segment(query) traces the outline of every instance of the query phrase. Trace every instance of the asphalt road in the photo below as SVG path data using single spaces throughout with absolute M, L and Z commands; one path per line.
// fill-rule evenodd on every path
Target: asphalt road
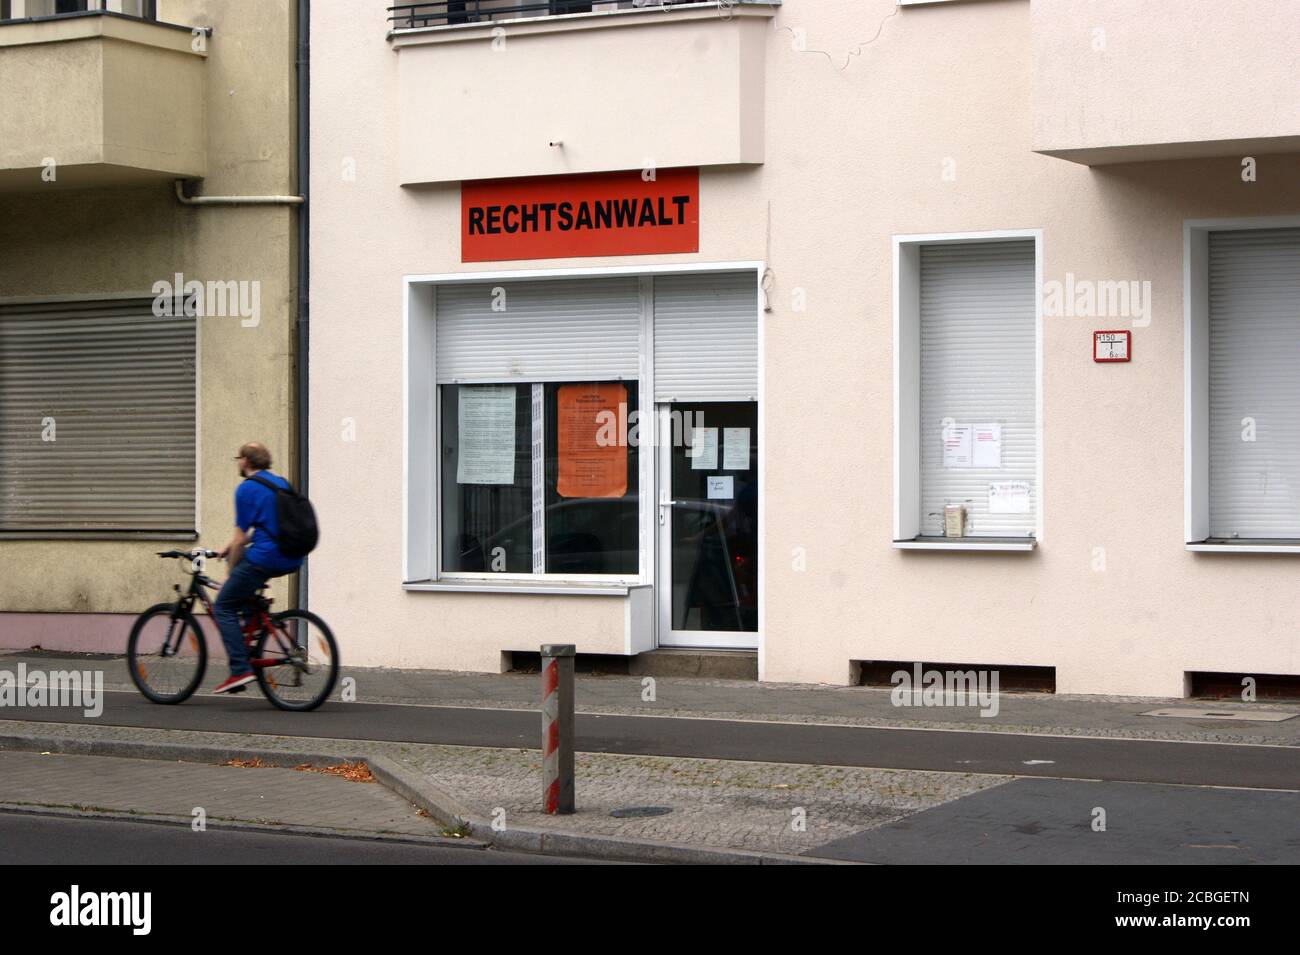
M 578 714 L 576 746 L 581 751 L 1015 775 L 1020 776 L 1288 790 L 1300 790 L 1300 747 L 1284 747 L 883 728 L 677 718 Z M 540 748 L 540 714 L 534 711 L 332 702 L 309 714 L 276 711 L 255 692 L 232 698 L 198 696 L 179 706 L 156 706 L 134 692 L 108 692 L 102 715 L 89 721 L 78 708 L 4 708 L 6 719 L 295 736 L 502 747 Z
M 1300 793 L 1040 779 L 1021 779 L 948 802 L 882 827 L 868 829 L 810 851 L 812 856 L 895 865 L 1035 864 L 1066 865 L 1247 865 L 1300 863 Z
M 300 865 L 533 865 L 567 864 L 577 860 L 468 847 L 450 847 L 209 828 L 203 832 L 194 832 L 186 825 L 170 825 L 107 819 L 69 818 L 0 812 L 0 865 L 35 864 L 44 865 L 175 864 Z

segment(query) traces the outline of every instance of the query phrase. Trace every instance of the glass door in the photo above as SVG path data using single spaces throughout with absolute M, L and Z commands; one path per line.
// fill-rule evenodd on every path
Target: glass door
M 657 493 L 658 549 L 657 575 L 658 645 L 672 647 L 757 649 L 758 619 L 758 534 L 759 500 L 756 402 L 743 401 L 659 404 L 658 484 Z

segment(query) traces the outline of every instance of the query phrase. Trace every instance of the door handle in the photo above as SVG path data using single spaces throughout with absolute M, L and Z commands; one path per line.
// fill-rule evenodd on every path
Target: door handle
M 666 522 L 666 512 L 668 508 L 679 503 L 679 502 L 669 499 L 665 493 L 662 495 L 658 504 L 659 512 L 659 524 L 663 526 Z

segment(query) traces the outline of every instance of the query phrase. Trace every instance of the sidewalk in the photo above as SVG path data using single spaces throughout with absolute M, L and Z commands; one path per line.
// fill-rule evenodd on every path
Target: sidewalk
M 549 817 L 541 812 L 540 753 L 534 750 L 317 739 L 106 726 L 0 721 L 0 807 L 53 808 L 88 813 L 112 812 L 189 822 L 194 806 L 204 806 L 209 819 L 310 830 L 405 837 L 436 836 L 463 817 L 475 837 L 511 848 L 647 861 L 785 861 L 1008 781 L 1002 776 L 579 753 L 576 815 Z M 379 761 L 391 761 L 390 791 L 382 787 L 285 769 L 221 766 L 233 750 L 275 764 L 298 762 L 307 747 L 325 760 L 355 759 L 360 748 L 381 777 Z M 665 815 L 614 817 L 611 811 L 648 807 L 669 808 Z M 456 814 L 441 825 L 416 814 L 410 803 L 427 801 L 434 816 Z M 123 758 L 129 751 L 152 759 Z M 53 747 L 43 756 L 33 747 Z
M 191 828 L 198 817 L 205 827 L 261 827 L 320 835 L 409 838 L 420 841 L 444 838 L 442 826 L 395 793 L 374 781 L 355 781 L 328 773 L 256 766 L 256 760 L 243 760 L 244 765 L 209 764 L 9 750 L 0 753 L 0 808 L 11 811 L 47 810 L 90 816 L 130 817 L 137 820 L 179 822 Z
M 1300 746 L 1300 702 L 1254 702 L 1063 695 L 1035 693 L 1001 693 L 997 698 L 998 714 L 984 717 L 978 707 L 896 707 L 889 689 L 816 685 L 762 684 L 746 681 L 656 677 L 653 702 L 645 700 L 647 677 L 579 675 L 576 682 L 578 712 L 642 716 L 663 716 L 892 727 L 922 727 L 974 731 Z M 358 702 L 538 710 L 540 687 L 536 673 L 482 674 L 344 667 L 343 676 L 354 678 Z M 71 668 L 103 670 L 105 688 L 134 691 L 122 658 L 19 652 L 0 655 L 0 669 L 14 669 L 20 661 L 35 669 Z M 1280 722 L 1247 722 L 1219 719 L 1142 716 L 1155 709 L 1210 709 L 1215 712 L 1286 713 L 1294 717 Z M 207 690 L 221 678 L 220 667 L 209 667 Z
M 1135 836 L 1167 846 L 1189 841 L 1182 832 L 1154 832 L 1180 819 L 1198 819 L 1207 834 L 1185 852 L 1239 840 L 1255 845 L 1254 861 L 1269 860 L 1271 837 L 1252 831 L 1219 832 L 1217 820 L 1257 820 L 1266 829 L 1300 809 L 1297 793 L 1237 792 L 1219 796 L 1193 787 L 1032 780 L 1016 766 L 979 773 L 764 762 L 765 750 L 732 760 L 584 752 L 577 755 L 578 814 L 553 818 L 540 813 L 540 754 L 512 730 L 492 746 L 273 736 L 256 726 L 185 729 L 0 719 L 0 804 L 22 803 L 65 811 L 142 813 L 186 822 L 194 805 L 205 805 L 216 824 L 292 826 L 406 839 L 453 829 L 502 848 L 643 861 L 814 861 L 809 855 L 862 861 L 904 861 L 920 855 L 942 821 L 977 846 L 999 832 L 1012 852 L 1046 852 L 1048 861 L 1083 844 L 1070 843 L 1079 815 L 1104 797 L 1144 824 Z M 894 707 L 889 690 L 853 687 L 762 685 L 749 682 L 583 675 L 577 679 L 578 710 L 582 713 L 874 727 L 912 727 L 983 732 L 1300 746 L 1300 718 L 1248 722 L 1143 716 L 1156 708 L 1295 717 L 1297 703 L 1224 704 L 1205 701 L 1003 694 L 989 718 L 972 707 Z M 538 712 L 537 674 L 467 674 L 350 668 L 358 702 Z M 0 656 L 0 669 L 89 669 L 103 672 L 105 687 L 136 695 L 121 659 L 26 653 Z M 283 768 L 303 761 L 368 759 L 381 785 L 357 784 L 279 769 L 237 769 L 219 764 L 255 756 Z M 67 781 L 30 779 L 5 761 L 31 749 L 71 754 L 40 765 L 72 774 Z M 1040 848 L 1013 842 L 1041 823 L 1062 842 L 1033 838 Z M 139 763 L 139 757 L 167 761 L 168 774 Z M 345 720 L 332 732 L 349 736 L 354 728 Z M 108 773 L 77 767 L 118 765 Z M 414 804 L 441 823 L 415 816 Z M 284 808 L 267 814 L 267 801 Z

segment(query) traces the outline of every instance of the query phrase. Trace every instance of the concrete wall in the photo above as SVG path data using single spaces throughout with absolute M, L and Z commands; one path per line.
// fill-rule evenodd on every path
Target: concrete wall
M 478 25 L 419 32 L 393 40 L 398 53 L 399 175 L 403 185 L 527 175 L 546 175 L 609 169 L 762 162 L 763 50 L 769 7 L 740 7 L 722 24 L 715 9 L 698 9 L 669 19 L 654 6 L 612 17 L 542 18 L 500 26 Z M 683 110 L 678 92 L 697 91 L 709 109 Z M 617 68 L 593 73 L 597 64 L 617 64 Z
M 272 448 L 276 472 L 293 474 L 294 323 L 296 315 L 295 213 L 291 207 L 198 208 L 180 205 L 168 179 L 152 184 L 85 190 L 47 184 L 41 189 L 0 193 L 0 299 L 131 292 L 149 294 L 153 283 L 181 273 L 188 279 L 260 282 L 260 323 L 245 328 L 238 317 L 200 318 L 199 485 L 199 545 L 222 548 L 233 533 L 233 492 L 238 479 L 233 458 L 241 442 L 258 439 Z M 159 0 L 159 18 L 172 22 L 215 27 L 206 61 L 207 175 L 197 189 L 207 195 L 294 194 L 294 5 L 288 0 Z M 182 579 L 173 564 L 154 557 L 155 550 L 194 545 L 194 541 L 0 541 L 0 611 L 29 613 L 0 613 L 0 646 L 42 645 L 80 649 L 121 649 L 133 614 L 170 594 L 170 584 Z M 278 604 L 288 602 L 290 579 L 274 584 Z M 65 613 L 38 623 L 29 614 Z M 224 577 L 224 567 L 216 563 L 213 575 Z
M 855 659 L 1054 665 L 1060 692 L 1180 695 L 1187 669 L 1300 673 L 1300 629 L 1293 606 L 1295 557 L 1188 554 L 1183 539 L 1183 220 L 1190 218 L 1300 213 L 1300 157 L 1259 157 L 1258 182 L 1243 182 L 1239 157 L 1090 168 L 1035 153 L 1030 3 L 1012 0 L 897 8 L 893 0 L 786 0 L 766 33 L 766 157 L 762 166 L 702 169 L 700 254 L 498 264 L 519 268 L 765 260 L 773 271 L 772 311 L 764 317 L 766 591 L 760 657 L 763 680 L 846 683 Z M 354 663 L 493 669 L 501 650 L 561 639 L 588 651 L 590 628 L 614 626 L 607 599 L 404 592 L 401 587 L 402 399 L 402 275 L 462 271 L 457 235 L 459 196 L 456 186 L 400 188 L 398 55 L 387 48 L 383 10 L 337 1 L 316 4 L 313 15 L 313 495 L 330 535 L 312 561 L 312 605 L 332 621 Z M 1133 362 L 1121 366 L 1092 363 L 1090 319 L 1043 320 L 1043 539 L 1032 554 L 904 553 L 892 548 L 892 446 L 891 237 L 896 234 L 1042 228 L 1044 279 L 1150 280 L 1153 297 L 1150 325 L 1133 329 Z M 717 107 L 699 90 L 672 91 L 685 123 Z M 1296 22 L 1296 7 L 1279 2 L 1271 31 Z M 589 59 L 592 87 L 621 64 Z M 1181 78 L 1157 71 L 1147 82 L 1177 87 Z M 342 420 L 355 418 L 356 441 L 341 440 Z M 573 57 L 588 53 L 575 33 Z
M 1297 9 L 1287 0 L 1143 0 L 1138 5 L 1128 0 L 1030 0 L 1033 61 L 1033 149 L 1090 163 L 1224 155 L 1226 151 L 1275 153 L 1300 150 L 1300 85 L 1297 81 Z
M 65 178 L 87 187 L 103 184 L 126 167 L 140 178 L 199 177 L 204 174 L 207 155 L 204 52 L 192 48 L 194 39 L 187 30 L 113 17 L 77 17 L 57 21 L 8 24 L 0 32 L 0 88 L 6 92 L 0 103 L 0 170 L 14 186 L 39 183 L 47 157 L 56 160 Z

